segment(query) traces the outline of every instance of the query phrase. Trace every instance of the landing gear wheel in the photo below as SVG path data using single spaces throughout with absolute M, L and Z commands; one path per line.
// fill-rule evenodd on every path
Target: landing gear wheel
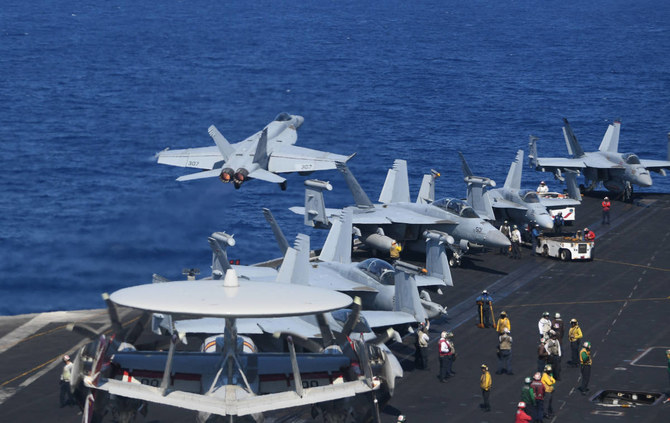
M 449 260 L 449 265 L 452 267 L 460 267 L 461 265 L 461 260 L 458 258 L 452 256 Z
M 571 258 L 571 254 L 569 250 L 563 249 L 559 251 L 559 256 L 562 261 L 569 261 Z

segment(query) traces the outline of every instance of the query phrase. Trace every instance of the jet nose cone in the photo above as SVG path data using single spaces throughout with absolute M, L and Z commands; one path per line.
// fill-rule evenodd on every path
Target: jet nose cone
M 486 233 L 485 240 L 485 245 L 494 248 L 501 248 L 510 246 L 511 244 L 510 240 L 497 229 L 493 228 Z
M 297 129 L 302 125 L 304 121 L 304 117 L 298 115 L 294 115 L 295 121 L 296 119 L 295 128 Z
M 548 214 L 543 214 L 538 216 L 537 217 L 536 222 L 542 229 L 549 230 L 553 230 L 554 224 L 552 217 Z
M 652 181 L 651 176 L 647 173 L 645 174 L 639 174 L 637 180 L 638 178 L 637 184 L 642 187 L 649 187 L 652 185 Z

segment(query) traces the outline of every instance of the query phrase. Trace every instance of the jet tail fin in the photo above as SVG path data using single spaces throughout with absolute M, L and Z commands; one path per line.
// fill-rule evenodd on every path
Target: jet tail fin
M 506 179 L 504 184 L 504 188 L 516 190 L 519 190 L 521 185 L 522 171 L 522 166 L 524 155 L 524 150 L 518 150 L 515 160 L 511 163 L 509 171 Z
M 429 204 L 433 202 L 435 198 L 435 181 L 437 177 L 441 176 L 440 173 L 433 169 L 431 169 L 431 174 L 427 174 L 423 176 L 422 182 L 416 201 L 417 204 Z
M 276 240 L 280 249 L 281 253 L 285 255 L 289 247 L 289 244 L 287 239 L 280 228 L 278 223 L 268 208 L 262 208 L 266 220 L 270 225 L 274 234 Z
M 581 194 L 577 182 L 577 177 L 580 172 L 568 169 L 564 169 L 565 175 L 565 179 L 569 198 L 579 201 L 583 200 L 582 199 Z
M 345 208 L 340 216 L 333 221 L 332 225 L 319 257 L 320 260 L 347 264 L 351 263 L 352 239 L 352 212 L 351 208 Z
M 396 271 L 394 276 L 395 286 L 395 294 L 394 311 L 399 311 L 408 313 L 414 316 L 418 322 L 424 322 L 428 317 L 425 310 L 422 305 L 417 286 L 416 281 L 413 276 L 405 272 L 400 271 Z
M 599 147 L 599 151 L 606 152 L 610 152 L 614 153 L 618 152 L 618 147 L 620 131 L 621 122 L 617 120 L 610 124 L 603 138 Z
M 227 247 L 236 245 L 232 234 L 230 235 L 224 232 L 215 232 L 207 239 L 213 252 L 212 259 L 212 274 L 214 278 L 221 278 L 231 267 L 227 254 Z
M 489 187 L 495 187 L 496 185 L 495 181 L 484 177 L 475 176 L 469 167 L 462 153 L 458 152 L 462 163 L 462 167 L 465 177 L 464 179 L 467 185 L 467 202 L 473 207 L 474 211 L 482 217 L 491 220 L 495 219 L 495 217 L 489 196 L 486 190 Z
M 210 136 L 214 141 L 219 150 L 223 157 L 224 161 L 228 161 L 230 157 L 234 154 L 234 148 L 225 138 L 218 130 L 213 124 L 208 128 L 208 132 Z
M 379 197 L 380 202 L 385 204 L 403 202 L 410 202 L 410 197 L 407 167 L 407 162 L 404 160 L 396 159 L 393 164 L 392 168 L 388 170 L 387 176 L 383 187 Z
M 528 159 L 528 163 L 531 168 L 537 168 L 539 164 L 538 159 L 537 141 L 539 138 L 533 135 L 529 135 L 529 142 L 528 146 L 529 150 Z
M 566 144 L 569 154 L 576 158 L 585 156 L 585 154 L 578 141 L 567 119 L 563 118 L 564 123 L 563 132 Z
M 310 237 L 304 234 L 298 234 L 293 248 L 289 247 L 286 253 L 281 267 L 276 278 L 276 282 L 281 283 L 290 283 L 304 285 L 309 285 L 309 275 L 310 265 L 309 261 L 310 251 Z
M 327 215 L 323 193 L 324 190 L 332 191 L 332 187 L 330 183 L 314 179 L 312 180 L 306 180 L 304 183 L 306 187 L 305 190 L 304 225 L 311 226 L 317 228 L 328 228 L 331 226 Z
M 253 160 L 253 163 L 257 163 L 262 169 L 268 169 L 269 156 L 267 152 L 267 140 L 268 142 L 267 133 L 267 127 L 262 132 L 259 140 L 257 145 Z
M 338 170 L 342 173 L 349 188 L 351 192 L 357 207 L 362 208 L 371 208 L 375 207 L 345 163 L 340 162 L 336 162 L 336 166 Z
M 440 279 L 445 282 L 448 286 L 453 286 L 453 282 L 447 257 L 445 244 L 453 244 L 454 240 L 450 235 L 436 231 L 427 231 L 423 233 L 426 240 L 426 269 L 428 276 L 432 276 Z

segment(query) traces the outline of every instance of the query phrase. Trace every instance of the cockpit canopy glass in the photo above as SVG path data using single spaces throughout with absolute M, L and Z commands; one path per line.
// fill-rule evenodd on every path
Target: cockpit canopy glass
M 525 193 L 521 191 L 520 195 L 522 196 L 524 202 L 529 203 L 539 203 L 539 198 L 536 192 L 532 191 L 525 191 Z
M 393 284 L 393 277 L 394 267 L 387 262 L 383 260 L 375 258 L 371 258 L 363 261 L 357 264 L 357 267 L 361 269 L 375 277 L 379 282 L 386 284 Z
M 623 157 L 624 161 L 628 164 L 634 165 L 641 164 L 641 163 L 638 157 L 633 153 L 627 153 L 623 155 Z
M 433 205 L 443 209 L 449 212 L 460 216 L 466 218 L 480 218 L 477 214 L 468 203 L 462 200 L 454 199 L 444 198 L 436 201 L 432 203 Z
M 274 120 L 280 122 L 287 121 L 291 120 L 291 115 L 285 112 L 281 112 L 283 113 L 278 114 Z

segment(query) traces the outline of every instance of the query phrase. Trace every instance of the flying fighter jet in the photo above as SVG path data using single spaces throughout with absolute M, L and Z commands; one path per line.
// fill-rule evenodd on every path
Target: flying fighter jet
M 263 420 L 263 412 L 354 397 L 358 394 L 377 390 L 383 377 L 389 373 L 387 356 L 375 346 L 386 341 L 388 337 L 377 338 L 368 342 L 350 341 L 348 337 L 358 316 L 353 311 L 344 326 L 346 331 L 335 335 L 322 325 L 323 339 L 329 343 L 319 347 L 320 352 L 296 354 L 293 338 L 287 338 L 289 353 L 244 353 L 237 342 L 236 319 L 291 316 L 326 312 L 348 306 L 352 300 L 343 294 L 311 287 L 260 282 L 240 282 L 234 270 L 227 273 L 223 281 L 192 281 L 149 284 L 123 289 L 112 294 L 109 299 L 116 304 L 149 312 L 191 317 L 208 316 L 224 318 L 226 329 L 220 354 L 175 351 L 181 337 L 175 332 L 171 338 L 169 352 L 139 351 L 124 349 L 101 334 L 91 369 L 86 375 L 81 357 L 74 362 L 71 382 L 77 386 L 81 380 L 91 391 L 87 399 L 83 422 L 92 422 L 102 415 L 111 398 L 152 402 L 198 411 L 199 422 L 219 416 L 250 416 L 257 421 Z M 363 369 L 364 376 L 355 371 L 352 367 Z
M 261 131 L 236 144 L 230 144 L 213 125 L 207 130 L 217 146 L 174 150 L 167 149 L 157 154 L 158 163 L 167 165 L 202 169 L 204 171 L 179 177 L 177 181 L 184 181 L 218 176 L 225 183 L 232 182 L 237 190 L 246 180 L 256 179 L 279 184 L 282 190 L 286 190 L 286 179 L 276 174 L 298 172 L 303 175 L 319 170 L 335 169 L 335 161 L 347 161 L 350 157 L 294 146 L 297 140 L 297 130 L 305 119 L 301 116 L 281 113 Z
M 445 198 L 433 202 L 433 185 L 437 172 L 424 178 L 416 203 L 410 203 L 409 185 L 405 160 L 395 160 L 393 168 L 388 171 L 387 177 L 379 198 L 380 204 L 373 204 L 358 183 L 349 169 L 344 163 L 338 162 L 337 167 L 343 175 L 357 205 L 353 209 L 353 223 L 359 234 L 359 240 L 374 250 L 388 252 L 393 242 L 401 242 L 404 248 L 424 253 L 426 235 L 432 233 L 450 240 L 448 244 L 453 253 L 450 264 L 457 264 L 471 243 L 493 248 L 509 247 L 510 241 L 494 227 L 483 219 L 463 200 Z M 295 213 L 305 215 L 305 224 L 317 227 L 327 227 L 331 224 L 329 218 L 340 212 L 336 209 L 325 209 L 322 191 L 330 186 L 319 182 L 306 181 L 305 207 L 293 207 L 289 209 Z
M 563 173 L 583 173 L 585 181 L 585 189 L 589 191 L 595 189 L 600 182 L 610 191 L 616 193 L 622 193 L 625 201 L 632 197 L 633 185 L 649 187 L 653 184 L 649 171 L 653 171 L 666 176 L 665 169 L 670 169 L 670 160 L 656 160 L 640 159 L 635 153 L 619 153 L 618 148 L 621 122 L 617 121 L 609 125 L 599 147 L 598 151 L 584 152 L 570 126 L 568 121 L 564 118 L 563 132 L 568 152 L 573 158 L 543 158 L 538 156 L 536 138 L 532 136 L 529 145 L 529 164 L 537 170 L 552 172 L 557 179 L 563 180 Z
M 579 205 L 580 201 L 570 198 L 561 199 L 557 198 L 540 198 L 535 190 L 524 190 L 520 189 L 522 174 L 523 158 L 524 154 L 523 150 L 518 150 L 515 160 L 511 164 L 505 183 L 502 188 L 490 189 L 496 186 L 495 181 L 488 178 L 475 176 L 469 167 L 462 153 L 458 152 L 462 162 L 462 168 L 467 186 L 467 195 L 468 201 L 474 208 L 478 214 L 490 220 L 509 220 L 519 225 L 526 224 L 538 224 L 543 230 L 552 230 L 554 225 L 547 207 L 563 207 Z

